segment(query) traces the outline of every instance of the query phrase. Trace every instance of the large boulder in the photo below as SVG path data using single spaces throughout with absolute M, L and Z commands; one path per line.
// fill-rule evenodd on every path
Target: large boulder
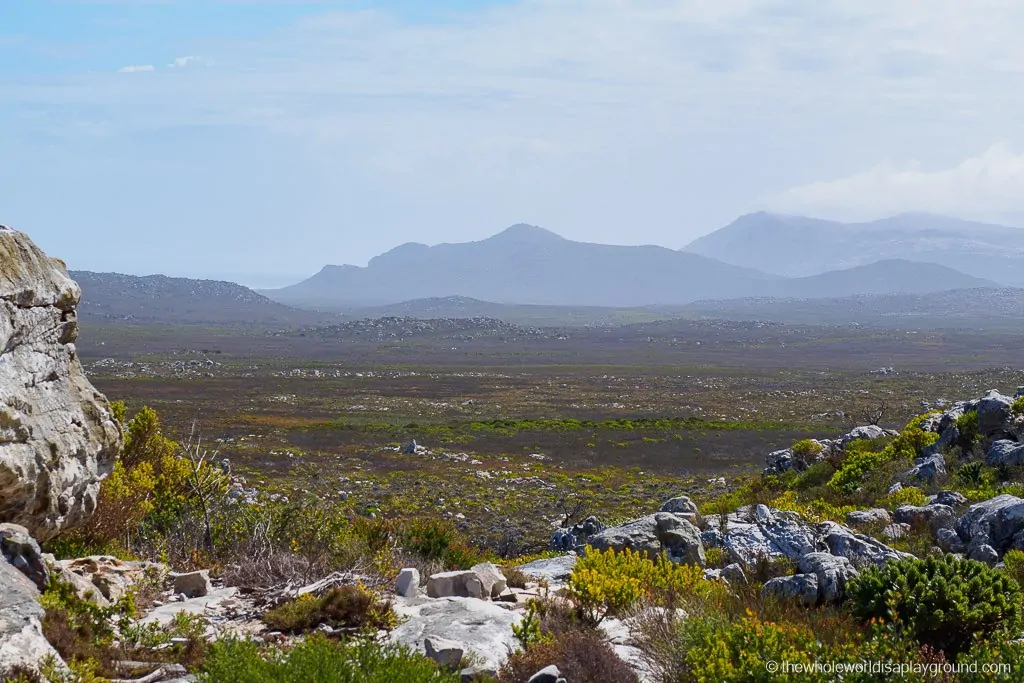
M 873 508 L 871 509 L 850 511 L 846 516 L 846 522 L 851 526 L 863 526 L 888 525 L 892 521 L 890 513 L 885 508 Z
M 661 506 L 660 511 L 672 513 L 689 521 L 699 528 L 704 528 L 704 521 L 697 506 L 689 497 L 684 495 L 673 498 L 667 501 Z
M 812 606 L 816 604 L 819 598 L 819 589 L 817 576 L 813 574 L 797 574 L 792 576 L 778 577 L 772 578 L 763 585 L 760 592 L 762 597 L 773 597 L 780 601 L 787 602 L 794 601 L 807 606 Z
M 659 512 L 627 523 L 617 527 L 609 527 L 589 538 L 588 543 L 595 549 L 600 550 L 613 549 L 617 551 L 628 549 L 647 554 L 650 558 L 656 558 L 664 551 L 673 561 L 690 563 L 702 566 L 705 559 L 700 530 L 686 519 L 669 512 Z
M 762 504 L 752 510 L 746 509 L 729 516 L 727 533 L 723 537 L 723 544 L 731 559 L 745 566 L 751 566 L 761 559 L 770 560 L 785 558 L 796 560 L 808 553 L 822 549 L 814 528 L 795 513 L 772 510 Z
M 552 558 L 539 559 L 516 567 L 529 578 L 539 581 L 543 580 L 550 584 L 564 584 L 570 576 L 577 560 L 577 555 L 571 554 Z
M 992 442 L 986 455 L 986 464 L 990 466 L 997 466 L 1001 465 L 1010 466 L 1016 466 L 1024 464 L 1024 444 L 1006 439 L 1002 439 Z
M 0 230 L 0 364 L 0 520 L 20 524 L 39 540 L 47 540 L 63 529 L 82 524 L 95 508 L 101 480 L 110 472 L 123 440 L 107 400 L 91 386 L 83 371 L 74 345 L 78 332 L 75 310 L 82 293 L 60 260 L 48 258 L 25 234 L 4 228 Z
M 846 585 L 860 574 L 847 558 L 833 555 L 826 553 L 818 552 L 808 554 L 800 558 L 797 567 L 799 572 L 806 574 L 813 574 L 817 577 L 818 600 L 822 602 L 839 602 L 845 597 Z
M 978 433 L 986 437 L 1005 431 L 1011 416 L 1011 407 L 1014 400 L 1010 397 L 1005 396 L 994 390 L 990 390 L 986 396 L 979 400 L 977 405 L 978 421 Z
M 971 544 L 978 536 L 987 539 L 984 543 L 991 546 L 1001 554 L 1012 548 L 1024 549 L 1024 499 L 1007 494 L 1002 494 L 991 499 L 974 504 L 957 520 L 955 529 L 964 543 Z
M 40 594 L 35 585 L 23 574 L 5 561 L 0 560 L 0 680 L 7 680 L 9 674 L 18 669 L 37 671 L 40 663 L 48 657 L 53 657 L 55 662 L 60 663 L 60 658 L 42 633 L 43 608 L 39 601 Z
M 919 528 L 927 526 L 935 533 L 940 529 L 953 529 L 955 522 L 955 516 L 952 508 L 944 504 L 934 503 L 926 506 L 903 505 L 897 508 L 893 515 L 894 522 L 905 524 Z
M 432 600 L 421 598 L 396 600 L 394 607 L 399 616 L 405 619 L 402 624 L 388 634 L 388 638 L 392 642 L 426 653 L 425 641 L 429 638 L 441 638 L 461 645 L 467 655 L 479 661 L 480 666 L 489 670 L 497 670 L 503 665 L 509 653 L 520 648 L 512 630 L 512 625 L 518 623 L 522 615 L 491 602 L 453 597 L 449 597 Z
M 857 440 L 872 440 L 880 438 L 884 436 L 894 436 L 896 433 L 891 430 L 887 430 L 876 425 L 865 425 L 856 427 L 846 434 L 839 438 L 840 444 L 844 449 L 848 443 Z
M 818 530 L 823 543 L 830 554 L 847 558 L 855 568 L 862 568 L 874 565 L 879 566 L 889 561 L 913 556 L 908 553 L 898 551 L 872 537 L 857 533 L 835 522 L 827 521 L 820 524 Z
M 909 482 L 914 481 L 931 482 L 939 478 L 945 477 L 947 474 L 945 458 L 941 453 L 931 453 L 931 454 L 920 457 L 915 460 L 915 466 L 902 475 L 902 479 Z
M 470 570 L 462 571 L 455 571 L 438 573 L 430 576 L 427 583 L 427 595 L 432 598 L 449 597 L 466 597 L 480 599 L 485 599 L 484 586 L 476 572 Z

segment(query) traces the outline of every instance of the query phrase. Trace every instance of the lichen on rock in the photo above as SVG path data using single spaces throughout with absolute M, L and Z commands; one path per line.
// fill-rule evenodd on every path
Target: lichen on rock
M 95 509 L 100 482 L 110 471 L 122 444 L 122 434 L 107 399 L 90 384 L 78 359 L 74 343 L 78 332 L 75 310 L 82 292 L 68 274 L 63 262 L 46 256 L 25 234 L 5 228 L 0 231 L 0 521 L 24 525 L 39 541 L 48 539 L 65 529 L 81 525 Z

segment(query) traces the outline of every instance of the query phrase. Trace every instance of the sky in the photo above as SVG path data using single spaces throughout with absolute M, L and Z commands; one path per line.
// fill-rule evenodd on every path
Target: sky
M 74 269 L 226 278 L 257 286 L 283 285 L 314 273 L 325 264 L 357 264 L 404 242 L 440 243 L 482 239 L 514 223 L 535 223 L 571 239 L 616 244 L 658 244 L 676 249 L 750 211 L 765 210 L 846 220 L 867 220 L 906 211 L 925 211 L 1024 226 L 1024 8 L 1019 0 L 386 0 L 374 2 L 234 0 L 0 0 L 0 222 L 23 231 Z

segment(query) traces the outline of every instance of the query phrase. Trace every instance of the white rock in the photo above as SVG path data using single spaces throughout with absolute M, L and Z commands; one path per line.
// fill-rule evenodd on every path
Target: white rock
M 405 568 L 400 571 L 396 584 L 396 594 L 406 597 L 416 597 L 419 593 L 420 575 L 418 570 L 414 568 Z

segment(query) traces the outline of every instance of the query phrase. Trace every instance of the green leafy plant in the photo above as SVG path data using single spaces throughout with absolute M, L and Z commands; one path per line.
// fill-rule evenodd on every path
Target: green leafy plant
M 928 446 L 938 440 L 939 434 L 923 431 L 920 426 L 928 414 L 912 419 L 900 434 L 892 439 L 881 451 L 865 450 L 858 446 L 852 450 L 847 446 L 847 457 L 827 485 L 835 491 L 850 493 L 857 489 L 866 475 L 887 463 L 894 461 L 908 461 L 918 456 Z
M 889 562 L 880 568 L 869 568 L 846 587 L 853 613 L 863 621 L 878 620 L 896 633 L 903 634 L 954 656 L 968 647 L 976 637 L 990 635 L 999 631 L 1019 629 L 1021 622 L 1022 599 L 1020 586 L 1006 575 L 978 562 L 947 555 L 940 559 L 933 557 L 926 559 L 909 558 Z
M 957 443 L 964 452 L 969 451 L 979 439 L 978 424 L 978 413 L 975 409 L 974 411 L 965 412 L 956 419 L 956 424 L 959 434 L 959 438 Z
M 364 639 L 335 642 L 317 634 L 286 650 L 262 647 L 250 641 L 226 640 L 211 644 L 198 679 L 199 683 L 297 683 L 311 681 L 323 683 L 459 683 L 459 674 L 441 671 L 433 661 L 400 647 L 383 645 Z
M 578 560 L 568 581 L 569 597 L 576 606 L 584 622 L 596 625 L 606 617 L 621 614 L 641 601 L 667 603 L 677 600 L 706 599 L 722 592 L 722 585 L 704 580 L 702 568 L 691 565 L 673 563 L 663 554 L 655 562 L 642 553 L 627 549 L 617 552 L 612 549 L 600 551 L 588 547 L 585 555 Z
M 1019 396 L 1021 397 L 1016 398 L 1011 405 L 1011 412 L 1015 415 L 1024 415 L 1024 396 Z

